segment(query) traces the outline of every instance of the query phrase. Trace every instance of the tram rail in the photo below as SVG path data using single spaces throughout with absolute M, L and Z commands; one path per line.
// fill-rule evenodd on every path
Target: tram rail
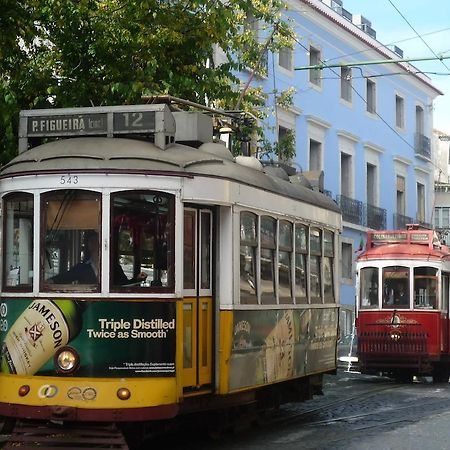
M 24 450 L 40 448 L 41 449 L 46 448 L 54 450 L 81 450 L 101 448 L 104 449 L 128 450 L 129 448 L 121 431 L 116 427 L 114 423 L 103 424 L 77 423 L 67 423 L 61 424 L 53 422 L 40 422 L 24 420 L 20 420 L 15 423 L 10 435 L 6 436 L 6 441 L 0 448 L 3 450 L 14 450 L 19 449 Z

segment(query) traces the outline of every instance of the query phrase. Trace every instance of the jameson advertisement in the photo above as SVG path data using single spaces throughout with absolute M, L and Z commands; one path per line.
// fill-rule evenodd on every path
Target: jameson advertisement
M 67 345 L 76 350 L 80 357 L 80 367 L 75 376 L 86 376 L 123 377 L 127 376 L 158 377 L 168 377 L 175 376 L 175 303 L 169 302 L 157 303 L 119 302 L 84 302 L 67 299 L 52 299 L 16 300 L 1 300 L 0 312 L 1 371 L 25 375 L 51 375 L 55 373 L 53 358 L 59 349 Z
M 304 376 L 321 370 L 334 369 L 336 365 L 336 344 L 338 320 L 338 308 L 329 309 L 274 310 L 256 311 L 236 311 L 234 315 L 233 344 L 230 363 L 230 389 L 235 389 Z

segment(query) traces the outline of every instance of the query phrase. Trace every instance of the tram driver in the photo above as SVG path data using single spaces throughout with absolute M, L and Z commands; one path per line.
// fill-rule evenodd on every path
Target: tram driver
M 407 307 L 409 304 L 409 298 L 406 287 L 405 287 L 404 283 L 400 283 L 396 284 L 392 284 L 389 286 L 385 286 L 384 304 L 389 307 L 390 306 L 394 306 Z

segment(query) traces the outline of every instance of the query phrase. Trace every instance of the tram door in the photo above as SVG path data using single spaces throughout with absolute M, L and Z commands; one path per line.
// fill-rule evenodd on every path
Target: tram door
M 449 309 L 450 293 L 449 288 L 450 278 L 450 274 L 446 272 L 442 272 L 441 283 L 442 281 L 441 291 L 442 309 L 445 319 L 443 322 L 443 335 L 441 340 L 442 344 L 441 351 L 447 353 L 449 350 L 449 342 L 450 330 Z
M 184 217 L 184 284 L 183 317 L 183 387 L 186 392 L 201 389 L 209 389 L 212 383 L 213 315 L 212 280 L 212 249 L 213 215 L 212 210 L 192 207 L 185 208 Z

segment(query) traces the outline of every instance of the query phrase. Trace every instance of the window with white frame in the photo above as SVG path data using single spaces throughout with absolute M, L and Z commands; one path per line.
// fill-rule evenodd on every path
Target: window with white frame
M 420 135 L 424 135 L 424 111 L 422 107 L 418 105 L 416 107 L 416 133 Z
M 309 66 L 315 66 L 321 64 L 321 51 L 313 46 L 310 46 L 309 51 Z M 317 68 L 309 69 L 309 81 L 313 84 L 320 87 L 321 85 L 321 70 Z
M 406 182 L 405 177 L 398 175 L 397 174 L 396 192 L 397 190 L 396 199 L 396 208 L 397 214 L 401 215 L 405 215 L 405 204 L 406 206 L 405 197 L 405 192 Z
M 352 69 L 349 67 L 342 67 L 341 70 L 341 98 L 347 102 L 351 102 L 352 100 Z
M 279 66 L 289 71 L 293 71 L 293 52 L 292 48 L 288 47 L 282 47 L 279 51 Z
M 402 129 L 405 127 L 405 117 L 404 104 L 404 100 L 402 96 L 396 95 L 395 98 L 395 103 L 396 123 L 396 127 Z
M 377 168 L 374 164 L 367 163 L 367 168 L 366 189 L 366 193 L 367 203 L 370 205 L 377 206 L 377 200 L 376 196 L 377 190 Z
M 366 99 L 367 111 L 372 114 L 376 114 L 376 86 L 375 82 L 369 79 L 367 79 L 366 86 Z
M 278 127 L 278 138 L 279 152 L 278 156 L 279 160 L 285 161 L 289 161 L 295 154 L 295 134 L 293 129 L 280 125 Z
M 417 219 L 422 222 L 425 222 L 425 185 L 419 182 L 417 182 Z
M 309 152 L 309 169 L 312 171 L 318 171 L 322 170 L 322 143 L 317 141 L 313 139 L 310 139 Z
M 352 156 L 346 153 L 341 152 L 341 195 L 351 198 L 352 196 Z
M 341 274 L 343 279 L 348 280 L 352 280 L 353 272 L 353 247 L 351 243 L 342 242 L 341 251 L 341 259 L 342 257 L 341 266 Z
M 441 229 L 449 229 L 450 227 L 450 208 L 448 207 L 436 207 L 434 211 L 435 211 L 434 216 L 434 224 L 436 228 Z

